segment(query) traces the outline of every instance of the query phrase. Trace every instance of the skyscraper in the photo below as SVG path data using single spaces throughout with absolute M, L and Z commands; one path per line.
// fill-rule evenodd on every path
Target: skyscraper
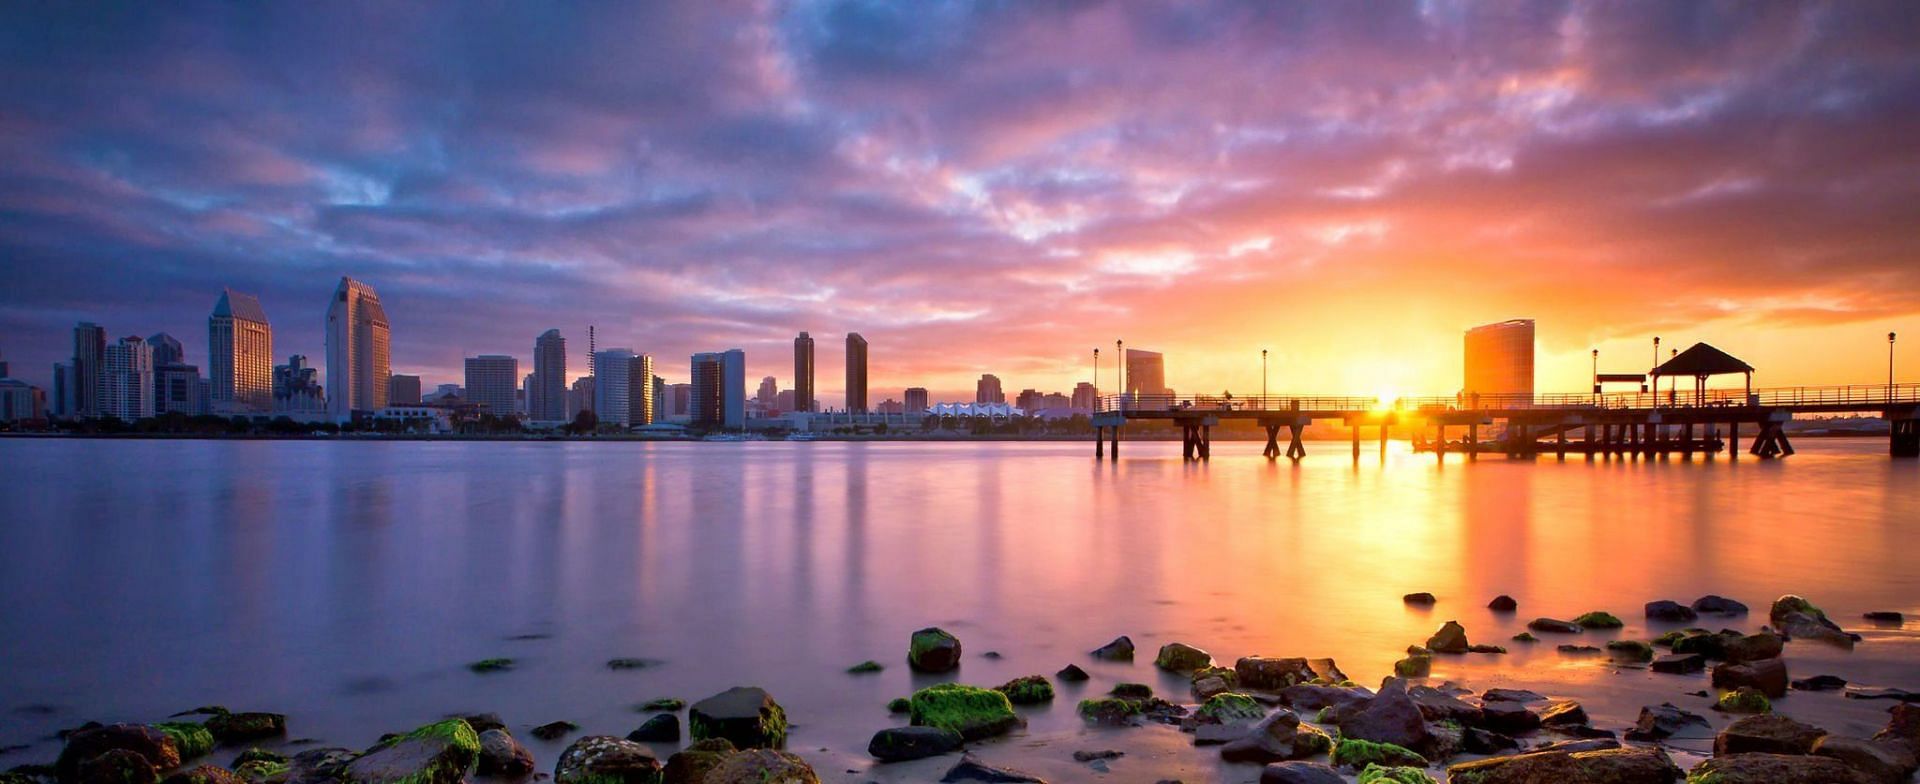
M 846 409 L 851 412 L 864 413 L 868 408 L 867 358 L 868 344 L 864 337 L 857 333 L 848 333 L 846 340 Z
M 149 336 L 146 340 L 152 350 L 153 368 L 154 416 L 172 413 L 192 416 L 209 413 L 209 402 L 201 395 L 203 384 L 198 366 L 187 363 L 184 348 L 180 341 L 165 332 Z
M 983 374 L 978 381 L 976 387 L 976 403 L 987 404 L 1002 404 L 1006 402 L 1000 379 L 996 376 L 991 374 Z
M 1129 348 L 1125 352 L 1125 393 L 1133 395 L 1146 395 L 1155 396 L 1168 394 L 1165 379 L 1164 356 L 1158 352 Z
M 103 352 L 102 373 L 101 415 L 132 422 L 152 416 L 154 402 L 152 352 L 145 340 L 137 336 L 129 336 L 105 347 Z
M 657 422 L 655 404 L 654 383 L 656 379 L 653 360 L 650 355 L 636 354 L 626 365 L 628 397 L 627 421 L 632 426 L 644 426 Z
M 528 390 L 528 403 L 529 419 L 536 421 L 562 421 L 567 419 L 565 340 L 557 329 L 549 329 L 537 338 L 534 351 L 532 381 Z
M 903 396 L 903 408 L 905 412 L 913 414 L 926 413 L 930 407 L 930 396 L 927 388 L 913 387 L 905 390 Z
M 327 352 L 326 389 L 330 415 L 337 420 L 350 420 L 355 412 L 373 412 L 388 406 L 388 378 L 390 374 L 390 331 L 388 319 L 377 293 L 372 287 L 348 277 L 342 277 L 327 310 L 326 348 Z
M 1091 411 L 1096 407 L 1098 395 L 1097 388 L 1089 382 L 1078 382 L 1074 390 L 1071 401 L 1071 406 L 1076 409 Z
M 814 341 L 807 332 L 803 331 L 794 340 L 794 373 L 795 409 L 802 411 L 816 411 L 815 364 Z
M 275 413 L 295 413 L 311 415 L 324 414 L 326 410 L 324 391 L 317 379 L 317 369 L 310 366 L 306 356 L 296 354 L 288 357 L 286 364 L 275 366 L 273 393 Z
M 756 399 L 762 410 L 771 410 L 775 409 L 779 394 L 776 377 L 772 376 L 765 376 L 761 381 L 757 390 Z
M 630 348 L 612 348 L 598 351 L 591 356 L 594 368 L 593 407 L 599 423 L 605 425 L 631 426 L 631 367 L 635 354 Z
M 690 416 L 695 425 L 732 429 L 743 428 L 745 424 L 745 395 L 744 352 L 738 348 L 726 351 L 694 354 L 691 363 L 691 385 Z M 800 405 L 796 394 L 796 409 Z
M 271 327 L 257 297 L 227 289 L 219 297 L 209 319 L 209 372 L 213 409 L 223 413 L 267 412 L 272 408 L 272 369 L 274 362 Z
M 75 415 L 71 408 L 73 400 L 69 391 L 72 384 L 72 369 L 70 363 L 55 363 L 53 367 L 52 389 L 50 397 L 51 417 L 62 418 Z
M 162 331 L 145 339 L 152 348 L 153 358 L 156 367 L 185 362 L 184 346 L 169 334 Z
M 68 390 L 71 405 L 67 409 L 75 416 L 85 418 L 106 416 L 101 400 L 104 393 L 102 364 L 106 347 L 106 331 L 92 322 L 80 322 L 75 329 L 74 351 Z
M 418 375 L 391 375 L 388 382 L 389 396 L 388 403 L 393 406 L 406 405 L 419 405 L 422 401 L 422 389 L 421 380 Z
M 568 393 L 568 421 L 571 421 L 582 413 L 594 411 L 594 403 L 596 384 L 593 376 L 583 376 L 573 382 Z
M 505 355 L 483 355 L 464 359 L 466 397 L 468 402 L 483 405 L 486 413 L 501 417 L 511 417 L 518 413 L 517 395 L 520 379 L 517 358 Z
M 1533 394 L 1535 323 L 1529 319 L 1517 319 L 1473 328 L 1465 332 L 1463 392 L 1467 394 L 1508 394 L 1529 395 Z

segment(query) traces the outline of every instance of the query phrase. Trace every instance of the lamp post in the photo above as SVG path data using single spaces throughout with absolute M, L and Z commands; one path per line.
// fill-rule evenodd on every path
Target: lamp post
M 1093 385 L 1093 410 L 1098 411 L 1100 407 L 1098 389 L 1100 370 L 1100 351 L 1097 347 L 1093 349 L 1094 368 Z
M 1116 338 L 1116 391 L 1120 396 L 1120 408 L 1124 410 L 1126 391 L 1124 385 L 1125 359 L 1122 340 Z
M 1888 334 L 1889 355 L 1888 353 L 1888 383 L 1887 400 L 1891 404 L 1894 394 L 1894 366 L 1896 333 L 1891 331 Z
M 1653 339 L 1653 365 L 1649 373 L 1650 386 L 1648 388 L 1653 394 L 1653 404 L 1656 409 L 1659 405 L 1658 394 L 1658 350 L 1661 341 L 1660 337 L 1656 336 Z
M 1596 348 L 1591 350 L 1592 358 L 1592 390 L 1597 405 L 1599 396 L 1601 390 L 1601 386 L 1598 379 L 1597 362 L 1599 352 Z
M 1669 403 L 1674 403 L 1677 396 L 1677 376 L 1671 377 Z M 1670 349 L 1670 359 L 1677 356 L 1677 349 Z
M 1266 399 L 1268 395 L 1268 383 L 1267 364 L 1268 350 L 1263 348 L 1261 352 L 1262 360 L 1262 400 L 1260 405 L 1263 410 L 1267 405 Z

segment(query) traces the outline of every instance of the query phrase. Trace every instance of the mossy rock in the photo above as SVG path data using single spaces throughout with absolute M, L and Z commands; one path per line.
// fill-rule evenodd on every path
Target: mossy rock
M 1619 618 L 1605 611 L 1593 611 L 1581 615 L 1572 620 L 1574 624 L 1587 629 L 1616 629 L 1621 628 L 1625 625 Z
M 1432 656 L 1410 656 L 1395 662 L 1394 669 L 1396 676 L 1404 678 L 1424 678 L 1430 675 L 1431 670 Z
M 1614 640 L 1606 643 L 1605 647 L 1614 659 L 1625 662 L 1651 662 L 1654 657 L 1655 651 L 1651 644 L 1637 640 Z
M 258 759 L 236 765 L 233 772 L 237 777 L 249 782 L 263 782 L 272 777 L 281 775 L 287 772 L 288 764 L 284 761 L 277 761 L 262 759 Z
M 214 735 L 205 725 L 193 722 L 163 722 L 152 725 L 173 740 L 182 761 L 193 759 L 210 753 L 215 745 Z
M 1020 723 L 1007 695 L 999 691 L 960 684 L 940 684 L 917 691 L 910 699 L 910 723 L 917 726 L 929 726 L 954 731 L 970 742 L 1002 734 Z
M 286 717 L 282 714 L 263 712 L 230 712 L 209 717 L 204 725 L 220 743 L 233 743 L 282 736 L 286 734 Z
M 1420 768 L 1408 766 L 1391 766 L 1369 765 L 1359 773 L 1358 784 L 1437 784 L 1437 781 Z
M 557 740 L 580 729 L 579 725 L 571 721 L 561 720 L 540 725 L 531 729 L 529 733 L 537 739 L 547 741 Z
M 1140 703 L 1136 701 L 1109 697 L 1083 700 L 1078 704 L 1077 710 L 1080 716 L 1086 720 L 1109 724 L 1122 724 L 1129 723 L 1132 717 L 1140 713 Z
M 1359 769 L 1371 765 L 1426 767 L 1428 760 L 1418 753 L 1395 744 L 1347 738 L 1337 742 L 1332 750 L 1331 761 L 1335 766 Z
M 751 687 L 735 687 L 694 704 L 689 710 L 689 728 L 692 739 L 724 738 L 738 748 L 781 748 L 787 739 L 788 723 L 784 709 L 762 689 Z
M 64 746 L 55 764 L 58 779 L 69 784 L 78 780 L 80 767 L 89 760 L 115 750 L 125 750 L 147 760 L 153 770 L 173 769 L 181 764 L 181 755 L 173 737 L 153 726 L 137 724 L 114 724 L 80 729 L 68 735 Z
M 1764 693 L 1751 687 L 1743 687 L 1721 695 L 1714 707 L 1718 710 L 1731 713 L 1757 714 L 1771 712 L 1771 704 Z
M 1043 676 L 1033 675 L 1017 678 L 1000 686 L 996 690 L 1006 695 L 1011 703 L 1017 705 L 1030 705 L 1052 701 L 1055 697 L 1055 691 L 1052 683 Z
M 726 757 L 703 777 L 703 784 L 819 784 L 819 779 L 811 767 L 800 757 L 785 752 L 765 749 L 753 749 L 739 752 Z
M 557 784 L 660 784 L 663 780 L 662 765 L 649 749 L 641 744 L 610 736 L 586 736 L 577 740 L 564 751 L 556 762 L 553 781 Z
M 484 674 L 507 671 L 515 668 L 515 659 L 500 657 L 496 657 L 479 660 L 466 665 L 471 672 Z
M 1110 691 L 1110 695 L 1116 698 L 1128 700 L 1141 701 L 1153 698 L 1153 691 L 1151 687 L 1145 684 L 1129 682 L 1123 682 L 1118 684 Z
M 156 784 L 158 779 L 154 764 L 141 754 L 128 749 L 116 748 L 91 758 L 78 766 L 76 784 Z
M 911 701 L 907 698 L 895 698 L 887 703 L 887 708 L 890 713 L 909 713 L 911 710 Z
M 1223 723 L 1257 720 L 1265 715 L 1266 711 L 1258 702 L 1248 695 L 1232 692 L 1228 692 L 1212 696 L 1196 711 L 1200 717 Z
M 1328 732 L 1309 724 L 1300 724 L 1296 729 L 1293 741 L 1294 750 L 1296 755 L 1303 758 L 1329 753 L 1334 746 L 1335 740 Z
M 244 784 L 244 780 L 228 769 L 209 764 L 202 764 L 192 768 L 177 772 L 163 780 L 162 784 Z M 34 779 L 22 776 L 18 781 L 0 775 L 0 784 L 38 784 Z
M 480 750 L 478 735 L 464 720 L 455 718 L 429 724 L 381 743 L 346 765 L 340 779 L 350 784 L 459 784 L 475 766 Z
M 1174 672 L 1187 673 L 1210 666 L 1213 660 L 1210 654 L 1203 650 L 1178 642 L 1173 642 L 1162 646 L 1154 662 L 1157 668 Z
M 640 710 L 644 712 L 677 712 L 685 707 L 684 700 L 677 698 L 658 698 L 640 706 Z
M 1662 634 L 1651 641 L 1651 645 L 1670 648 L 1674 646 L 1674 644 L 1688 635 L 1688 631 L 1676 630 Z
M 910 639 L 908 663 L 914 670 L 932 673 L 948 672 L 958 667 L 961 659 L 962 647 L 957 637 L 937 627 L 929 627 L 914 632 Z
M 619 671 L 644 669 L 664 663 L 659 660 L 633 657 L 622 657 L 609 660 L 606 665 L 609 669 Z
M 1513 636 L 1511 640 L 1515 642 L 1530 643 L 1538 642 L 1538 638 L 1530 632 L 1522 632 Z
M 884 666 L 873 660 L 868 660 L 849 667 L 846 672 L 850 674 L 865 674 L 878 673 L 884 670 Z
M 236 768 L 243 764 L 256 761 L 277 762 L 284 763 L 290 761 L 287 756 L 278 752 L 254 747 L 244 751 L 234 759 L 230 766 Z

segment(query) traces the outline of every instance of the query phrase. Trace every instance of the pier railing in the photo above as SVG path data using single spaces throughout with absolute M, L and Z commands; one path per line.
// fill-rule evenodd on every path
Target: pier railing
M 1145 415 L 1218 412 L 1231 414 L 1288 413 L 1362 413 L 1372 411 L 1436 412 L 1542 409 L 1680 409 L 1760 407 L 1835 411 L 1848 409 L 1869 410 L 1891 406 L 1920 405 L 1920 383 L 1781 387 L 1754 389 L 1711 389 L 1700 392 L 1684 388 L 1652 392 L 1500 394 L 1460 394 L 1444 396 L 1408 396 L 1385 401 L 1377 397 L 1301 395 L 1198 395 L 1188 396 L 1132 394 L 1102 396 L 1096 399 L 1097 412 Z

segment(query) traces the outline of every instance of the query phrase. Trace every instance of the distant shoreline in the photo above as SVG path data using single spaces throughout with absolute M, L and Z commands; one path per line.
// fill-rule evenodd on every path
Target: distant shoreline
M 978 435 L 960 434 L 924 435 L 826 435 L 796 440 L 777 438 L 749 441 L 709 442 L 701 438 L 680 438 L 631 435 L 607 435 L 589 436 L 513 434 L 364 434 L 342 435 L 278 434 L 120 433 L 0 432 L 0 439 L 164 440 L 263 441 L 384 442 L 392 441 L 469 442 L 608 442 L 631 443 L 747 443 L 892 442 L 906 443 L 999 442 L 1080 443 L 1093 440 L 1092 435 Z M 1887 439 L 1886 433 L 1830 433 L 1791 433 L 1793 438 L 1840 439 Z M 1180 442 L 1178 432 L 1123 437 L 1121 442 Z M 1212 440 L 1216 442 L 1259 443 L 1265 440 L 1256 433 L 1242 438 L 1217 433 Z M 1344 436 L 1302 438 L 1309 443 L 1347 443 L 1350 439 Z M 1408 441 L 1395 436 L 1391 441 Z

